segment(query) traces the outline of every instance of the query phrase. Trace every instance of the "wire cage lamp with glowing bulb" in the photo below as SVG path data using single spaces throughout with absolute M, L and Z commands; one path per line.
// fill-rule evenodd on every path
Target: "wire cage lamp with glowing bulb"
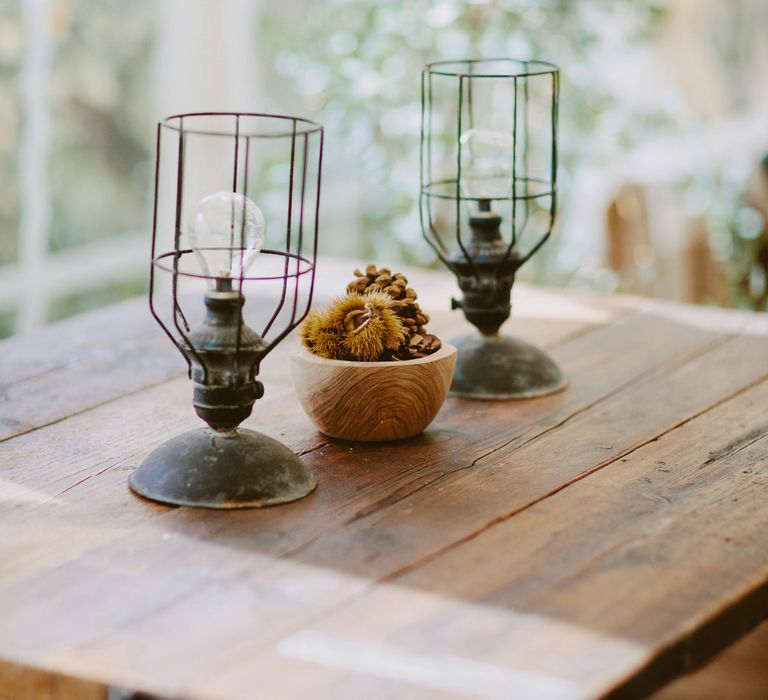
M 557 205 L 557 139 L 559 68 L 543 61 L 503 58 L 445 61 L 428 64 L 422 72 L 421 98 L 420 217 L 423 236 L 446 266 L 456 275 L 463 298 L 452 301 L 453 308 L 460 308 L 479 332 L 450 341 L 458 348 L 457 366 L 451 389 L 453 396 L 481 399 L 517 399 L 544 395 L 563 389 L 567 385 L 558 367 L 543 351 L 518 338 L 498 334 L 511 312 L 511 292 L 517 271 L 539 250 L 552 233 Z
M 239 427 L 265 390 L 258 378 L 261 362 L 305 316 L 311 304 L 315 273 L 324 129 L 312 121 L 291 116 L 245 113 L 196 113 L 172 116 L 158 123 L 149 301 L 151 313 L 185 359 L 193 385 L 193 409 L 207 425 L 172 438 L 150 453 L 130 478 L 130 488 L 144 497 L 169 504 L 219 508 L 259 507 L 293 501 L 310 493 L 317 486 L 315 477 L 289 447 L 262 433 Z

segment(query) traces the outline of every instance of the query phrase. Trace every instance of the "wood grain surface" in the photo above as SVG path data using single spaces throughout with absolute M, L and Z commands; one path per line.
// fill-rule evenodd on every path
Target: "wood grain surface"
M 354 362 L 324 359 L 301 348 L 290 355 L 291 371 L 295 390 L 303 408 L 317 428 L 325 435 L 345 440 L 370 442 L 400 440 L 418 435 L 430 424 L 443 404 L 450 387 L 456 363 L 456 348 L 446 343 L 437 352 L 426 357 L 405 361 L 379 362 Z
M 157 506 L 129 494 L 127 475 L 162 440 L 196 425 L 189 383 L 172 364 L 162 379 L 165 349 L 146 349 L 143 362 L 107 392 L 109 371 L 98 353 L 85 357 L 71 380 L 87 387 L 46 414 L 44 382 L 33 400 L 1 403 L 6 426 L 17 420 L 20 428 L 0 444 L 0 682 L 0 698 L 97 698 L 113 685 L 193 700 L 253 698 L 550 698 L 643 697 L 685 671 L 699 666 L 760 622 L 768 610 L 768 461 L 766 325 L 762 317 L 620 298 L 594 298 L 521 288 L 508 330 L 547 348 L 572 382 L 565 393 L 530 401 L 485 403 L 448 398 L 434 422 L 419 436 L 393 444 L 338 442 L 314 430 L 290 385 L 285 352 L 276 351 L 264 365 L 265 395 L 246 424 L 283 441 L 302 455 L 321 481 L 317 493 L 295 504 L 254 512 L 223 513 Z M 65 323 L 0 347 L 27 382 L 38 375 L 22 356 L 24 347 L 53 345 L 68 333 Z M 114 312 L 115 337 L 129 337 L 145 323 L 129 303 Z M 430 309 L 433 330 L 445 338 L 467 332 L 459 316 Z M 66 365 L 50 387 L 54 397 L 67 392 Z M 63 358 L 78 351 L 76 341 L 62 341 Z

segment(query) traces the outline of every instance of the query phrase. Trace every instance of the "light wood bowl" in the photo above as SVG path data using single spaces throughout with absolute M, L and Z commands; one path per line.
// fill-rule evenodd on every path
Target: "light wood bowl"
M 291 355 L 290 362 L 294 385 L 303 408 L 317 428 L 327 436 L 356 441 L 388 441 L 406 438 L 420 433 L 431 423 L 444 401 L 451 383 L 456 362 L 456 347 L 444 344 L 439 351 L 426 357 L 406 361 L 374 362 L 359 362 L 332 360 L 319 357 L 302 348 Z

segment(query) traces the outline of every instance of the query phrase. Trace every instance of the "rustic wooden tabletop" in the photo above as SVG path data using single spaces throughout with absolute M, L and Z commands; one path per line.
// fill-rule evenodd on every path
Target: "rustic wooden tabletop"
M 144 300 L 131 301 L 0 343 L 0 698 L 104 698 L 110 686 L 187 699 L 321 698 L 350 699 L 639 697 L 702 662 L 758 624 L 768 611 L 768 326 L 763 317 L 623 297 L 603 298 L 520 287 L 515 293 L 515 315 L 504 330 L 547 347 L 569 378 L 567 392 L 526 402 L 475 402 L 450 398 L 425 434 L 397 444 L 354 444 L 329 440 L 314 429 L 297 404 L 286 366 L 287 344 L 267 358 L 262 376 L 267 392 L 245 425 L 273 435 L 300 453 L 321 482 L 317 492 L 300 502 L 266 510 L 227 512 L 162 507 L 130 494 L 126 478 L 149 451 L 171 436 L 198 425 L 181 360 L 149 316 Z M 446 338 L 467 329 L 458 312 L 433 313 L 433 329 Z M 446 278 L 438 277 L 421 296 L 428 311 L 446 307 Z

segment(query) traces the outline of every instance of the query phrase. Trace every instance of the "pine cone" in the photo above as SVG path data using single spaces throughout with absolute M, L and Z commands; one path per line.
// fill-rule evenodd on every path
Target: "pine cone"
M 406 360 L 416 357 L 423 357 L 440 349 L 441 343 L 437 337 L 427 332 L 426 325 L 430 320 L 428 315 L 422 310 L 417 302 L 417 292 L 408 286 L 408 279 L 401 272 L 393 273 L 387 268 L 378 268 L 373 264 L 368 264 L 363 272 L 359 269 L 354 270 L 355 279 L 347 286 L 347 293 L 367 294 L 380 292 L 388 295 L 392 300 L 392 306 L 402 322 L 405 334 L 403 342 L 392 354 L 392 359 Z

